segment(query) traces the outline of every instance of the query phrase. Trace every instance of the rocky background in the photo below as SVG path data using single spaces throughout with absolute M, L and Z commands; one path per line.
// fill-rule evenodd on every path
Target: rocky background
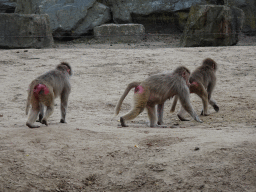
M 0 0 L 0 13 L 31 14 L 47 14 L 49 17 L 49 22 L 53 37 L 60 40 L 65 40 L 77 38 L 88 35 L 93 35 L 93 30 L 95 27 L 110 23 L 119 24 L 128 24 L 132 23 L 141 24 L 145 27 L 145 33 L 148 34 L 152 33 L 157 34 L 179 34 L 185 31 L 184 37 L 181 41 L 181 46 L 212 46 L 233 45 L 238 42 L 238 34 L 241 30 L 245 35 L 256 35 L 256 1 L 252 0 L 237 0 L 235 1 L 225 0 L 136 0 L 47 0 Z M 206 28 L 208 34 L 216 34 L 221 33 L 222 37 L 219 35 L 208 36 L 201 39 L 202 34 L 200 32 L 195 36 L 190 36 L 200 29 L 205 33 Z M 0 17 L 0 20 L 4 20 L 5 18 Z M 194 12 L 190 12 L 192 7 Z M 193 38 L 200 38 L 195 40 Z

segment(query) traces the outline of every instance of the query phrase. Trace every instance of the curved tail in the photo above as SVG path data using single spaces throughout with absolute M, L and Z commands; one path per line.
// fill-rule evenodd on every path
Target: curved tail
M 138 86 L 139 84 L 140 86 L 140 82 L 133 82 L 129 84 L 125 90 L 123 94 L 119 100 L 115 108 L 115 116 L 118 115 L 123 101 L 131 89 Z
M 172 105 L 170 112 L 173 113 L 175 110 L 178 99 L 178 97 L 179 96 L 175 95 Z

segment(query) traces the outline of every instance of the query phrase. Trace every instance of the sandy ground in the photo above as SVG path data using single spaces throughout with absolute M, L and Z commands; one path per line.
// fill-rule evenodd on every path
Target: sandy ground
M 1 50 L 0 67 L 1 92 L 0 107 L 0 191 L 117 191 L 140 191 L 145 192 L 152 191 L 209 191 L 256 192 L 256 56 L 255 41 L 248 40 L 238 43 L 243 46 L 224 47 L 174 48 L 178 40 L 174 39 L 170 45 L 170 40 L 146 42 L 139 44 L 94 44 L 74 43 L 58 44 L 53 49 Z M 213 96 L 220 108 L 218 114 L 209 106 L 210 116 L 202 117 L 203 123 L 198 123 L 193 120 L 185 122 L 179 121 L 176 115 L 180 105 L 173 114 L 169 112 L 172 101 L 167 100 L 165 108 L 164 121 L 167 126 L 177 128 L 147 128 L 148 120 L 146 110 L 133 121 L 128 123 L 129 127 L 125 128 L 118 128 L 118 117 L 113 117 L 115 105 L 128 83 L 136 80 L 140 81 L 151 75 L 159 72 L 170 71 L 180 65 L 185 65 L 192 71 L 201 64 L 202 60 L 207 57 L 211 57 L 220 65 L 217 74 L 218 81 Z M 49 118 L 49 126 L 42 125 L 39 129 L 30 129 L 25 126 L 27 118 L 25 114 L 26 91 L 31 80 L 43 73 L 54 68 L 61 61 L 66 61 L 70 63 L 75 71 L 71 79 L 72 87 L 72 92 L 70 96 L 67 117 L 67 124 L 60 124 L 60 104 L 57 98 L 54 114 Z M 127 113 L 131 107 L 133 93 L 130 93 L 123 103 L 120 115 Z M 197 113 L 201 112 L 202 104 L 198 97 L 191 95 L 191 102 Z

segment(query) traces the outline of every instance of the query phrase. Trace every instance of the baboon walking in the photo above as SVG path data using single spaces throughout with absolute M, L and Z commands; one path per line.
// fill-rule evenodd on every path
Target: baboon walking
M 71 86 L 69 80 L 69 78 L 72 74 L 71 66 L 65 62 L 60 63 L 55 69 L 48 72 L 38 77 L 32 81 L 29 87 L 26 108 L 26 114 L 27 116 L 29 109 L 31 103 L 32 107 L 26 124 L 29 128 L 37 128 L 41 126 L 37 125 L 33 125 L 35 121 L 39 113 L 39 121 L 43 124 L 48 125 L 47 118 L 53 113 L 54 107 L 54 99 L 60 96 L 61 102 L 61 118 L 60 122 L 65 124 L 65 119 L 67 107 L 68 99 L 71 90 Z M 47 107 L 45 115 L 44 112 L 44 106 Z
M 203 109 L 201 113 L 201 115 L 207 116 L 208 115 L 208 101 L 212 107 L 213 106 L 214 109 L 217 113 L 219 110 L 219 108 L 217 104 L 211 97 L 213 91 L 216 84 L 216 75 L 215 75 L 217 68 L 217 64 L 213 59 L 207 58 L 203 61 L 203 62 L 201 66 L 197 68 L 196 69 L 191 75 L 189 78 L 190 85 L 189 89 L 190 93 L 194 93 L 198 95 L 202 100 L 203 105 Z M 177 103 L 178 97 L 179 96 L 175 96 L 174 100 L 172 105 L 171 112 L 174 112 Z M 188 120 L 183 117 L 184 110 L 181 106 L 181 109 L 178 114 L 179 119 L 185 121 L 183 120 Z
M 182 66 L 177 68 L 173 72 L 169 73 L 157 74 L 149 77 L 141 82 L 133 82 L 128 85 L 125 91 L 118 102 L 115 109 L 115 114 L 118 115 L 123 101 L 131 89 L 135 87 L 134 94 L 134 105 L 132 110 L 127 114 L 121 117 L 120 116 L 121 127 L 128 127 L 125 123 L 126 120 L 131 120 L 138 116 L 146 107 L 147 109 L 150 122 L 150 127 L 167 127 L 165 126 L 160 126 L 156 124 L 156 112 L 155 105 L 158 105 L 158 122 L 162 123 L 163 111 L 163 107 L 165 100 L 169 99 L 175 95 L 178 95 L 183 106 L 188 113 L 198 122 L 202 122 L 197 115 L 193 109 L 190 103 L 189 94 L 189 84 L 188 79 L 191 72 L 186 68 Z

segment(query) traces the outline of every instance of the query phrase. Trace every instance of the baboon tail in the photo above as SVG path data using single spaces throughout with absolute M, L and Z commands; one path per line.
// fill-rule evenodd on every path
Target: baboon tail
M 123 94 L 119 100 L 115 108 L 115 116 L 118 115 L 123 101 L 131 89 L 141 84 L 139 83 L 141 82 L 133 82 L 129 84 L 125 90 Z
M 172 105 L 170 112 L 173 113 L 175 110 L 178 99 L 178 97 L 179 96 L 175 95 Z

